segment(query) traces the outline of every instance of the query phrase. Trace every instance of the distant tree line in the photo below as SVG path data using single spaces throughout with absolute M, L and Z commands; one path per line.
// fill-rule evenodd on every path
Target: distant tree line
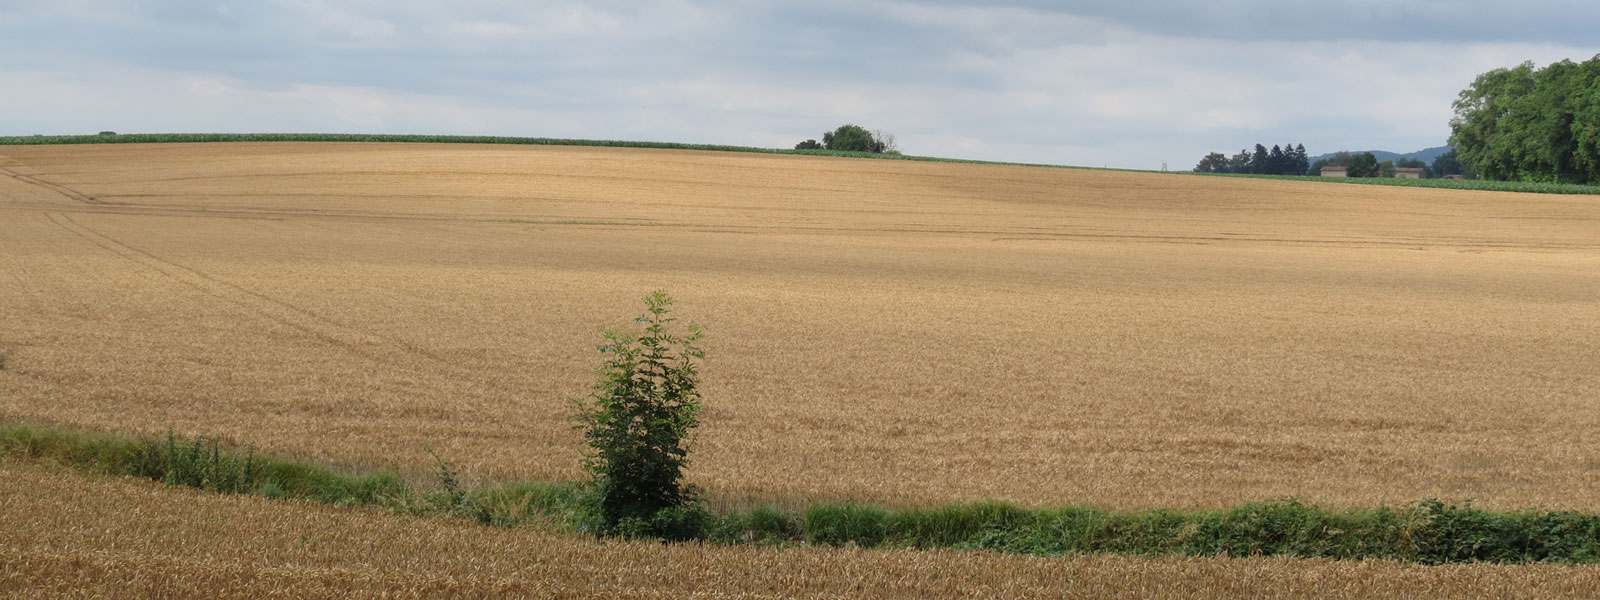
M 1369 152 L 1355 153 L 1340 151 L 1331 157 L 1318 160 L 1310 166 L 1309 172 L 1314 175 L 1320 175 L 1324 167 L 1346 167 L 1348 177 L 1369 178 L 1367 177 L 1393 176 L 1395 164 L 1389 161 L 1379 162 L 1373 153 Z M 1388 175 L 1383 175 L 1386 170 Z
M 830 132 L 825 132 L 820 143 L 814 139 L 807 139 L 795 145 L 796 150 L 827 150 L 898 154 L 898 146 L 894 135 L 880 130 L 869 131 L 863 127 L 852 124 L 845 124 Z
M 1514 68 L 1493 70 L 1482 74 L 1454 102 L 1455 117 L 1451 121 L 1451 142 L 1459 154 L 1459 162 L 1487 179 L 1560 183 L 1600 184 L 1600 54 L 1582 64 L 1564 60 L 1539 69 L 1530 60 Z
M 1392 161 L 1379 161 L 1372 152 L 1355 153 L 1340 151 L 1329 157 L 1310 162 L 1303 145 L 1266 147 L 1257 143 L 1254 151 L 1244 150 L 1231 157 L 1216 152 L 1210 153 L 1197 164 L 1193 171 L 1204 173 L 1225 173 L 1318 176 L 1324 167 L 1335 166 L 1346 167 L 1348 177 L 1395 177 L 1395 168 L 1422 168 L 1424 178 L 1435 178 L 1450 175 L 1461 175 L 1475 179 L 1475 174 L 1461 163 L 1454 149 L 1436 158 L 1432 166 L 1416 158 L 1402 158 Z
M 1394 177 L 1397 168 L 1421 168 L 1423 178 L 1439 178 L 1452 175 L 1469 175 L 1461 167 L 1455 151 L 1451 150 L 1437 157 L 1431 165 L 1419 159 L 1402 157 L 1394 160 L 1378 161 L 1371 152 L 1353 153 L 1342 151 L 1336 153 L 1331 157 L 1317 160 L 1310 166 L 1309 175 L 1320 175 L 1322 168 L 1330 166 L 1342 166 L 1347 168 L 1347 177 Z
M 1253 150 L 1243 150 L 1230 158 L 1222 153 L 1214 152 L 1208 154 L 1194 167 L 1194 172 L 1287 175 L 1305 175 L 1310 167 L 1309 159 L 1303 144 L 1275 146 L 1269 149 L 1258 143 Z

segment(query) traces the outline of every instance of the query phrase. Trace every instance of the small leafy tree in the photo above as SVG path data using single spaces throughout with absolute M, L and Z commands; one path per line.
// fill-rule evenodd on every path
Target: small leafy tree
M 852 124 L 845 124 L 833 131 L 824 133 L 823 142 L 826 149 L 841 151 L 874 152 L 877 144 L 871 133 L 863 127 Z
M 1211 152 L 1204 157 L 1196 166 L 1192 171 L 1200 173 L 1226 173 L 1230 171 L 1228 159 L 1224 154 L 1216 152 Z
M 1249 168 L 1252 156 L 1248 150 L 1241 150 L 1241 152 L 1231 157 L 1228 163 L 1228 172 L 1233 173 L 1250 173 Z
M 607 329 L 599 350 L 609 358 L 596 373 L 601 377 L 587 397 L 576 401 L 588 448 L 584 466 L 593 478 L 593 515 L 598 533 L 631 537 L 645 536 L 679 540 L 702 537 L 710 519 L 695 491 L 682 482 L 682 470 L 686 466 L 690 431 L 698 425 L 697 414 L 701 408 L 695 361 L 705 355 L 695 344 L 704 334 L 698 326 L 689 325 L 686 333 L 674 333 L 669 308 L 674 302 L 664 291 L 655 291 L 644 299 L 648 312 L 636 320 L 641 330 Z
M 852 124 L 845 124 L 832 131 L 824 132 L 821 147 L 828 150 L 879 153 L 898 153 L 897 141 L 893 134 L 880 130 L 869 131 L 863 127 Z M 809 145 L 813 140 L 808 140 L 795 147 L 799 149 L 812 149 Z
M 1366 178 L 1377 177 L 1380 175 L 1380 165 L 1374 154 L 1370 152 L 1362 152 L 1364 153 L 1350 155 L 1349 159 L 1347 163 L 1349 177 L 1362 177 Z

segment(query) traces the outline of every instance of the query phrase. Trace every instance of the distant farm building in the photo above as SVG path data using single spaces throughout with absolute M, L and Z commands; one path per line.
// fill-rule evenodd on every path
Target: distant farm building
M 1405 179 L 1423 179 L 1424 168 L 1396 167 L 1395 169 L 1395 177 Z
M 1322 168 L 1320 173 L 1322 177 L 1348 177 L 1348 168 L 1344 166 L 1326 166 Z

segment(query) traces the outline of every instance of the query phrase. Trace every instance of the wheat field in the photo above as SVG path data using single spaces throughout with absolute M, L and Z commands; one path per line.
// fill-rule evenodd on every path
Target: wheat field
M 0 417 L 123 432 L 207 432 L 274 453 L 423 474 L 431 445 L 474 480 L 578 477 L 579 442 L 566 401 L 585 392 L 600 361 L 598 328 L 628 323 L 653 288 L 673 293 L 680 316 L 706 326 L 705 403 L 689 478 L 719 503 L 855 500 L 908 506 L 993 498 L 1033 506 L 1084 504 L 1114 509 L 1221 507 L 1286 496 L 1332 507 L 1474 497 L 1480 507 L 1600 508 L 1600 196 L 1531 195 L 1062 169 L 641 149 L 402 144 L 239 143 L 0 147 Z
M 1091 556 L 1041 558 L 980 552 L 734 547 L 607 541 L 545 533 L 533 528 L 487 528 L 459 520 L 415 518 L 254 497 L 224 496 L 143 481 L 90 478 L 0 459 L 0 588 L 0 598 L 106 598 L 151 597 L 222 598 L 618 598 L 1144 598 L 1154 600 L 1216 598 L 1361 598 L 1365 599 L 1588 598 L 1600 585 L 1600 568 L 1589 566 L 1459 564 L 1433 567 L 1377 561 Z

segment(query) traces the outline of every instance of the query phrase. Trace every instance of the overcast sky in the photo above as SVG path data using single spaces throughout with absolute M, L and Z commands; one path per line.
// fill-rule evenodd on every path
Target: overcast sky
M 472 134 L 642 140 L 786 147 L 847 122 L 894 133 L 907 154 L 1111 167 L 1189 169 L 1209 150 L 1233 153 L 1251 144 L 1304 143 L 1312 155 L 1348 148 L 1410 151 L 1445 144 L 1453 99 L 1478 73 L 1531 60 L 1541 66 L 1562 59 L 1585 60 L 1600 52 L 1600 3 L 1589 0 L 1494 2 L 1436 0 L 1013 2 L 834 0 L 657 0 L 653 1 L 401 0 L 0 0 L 0 135 L 117 132 L 327 132 Z

